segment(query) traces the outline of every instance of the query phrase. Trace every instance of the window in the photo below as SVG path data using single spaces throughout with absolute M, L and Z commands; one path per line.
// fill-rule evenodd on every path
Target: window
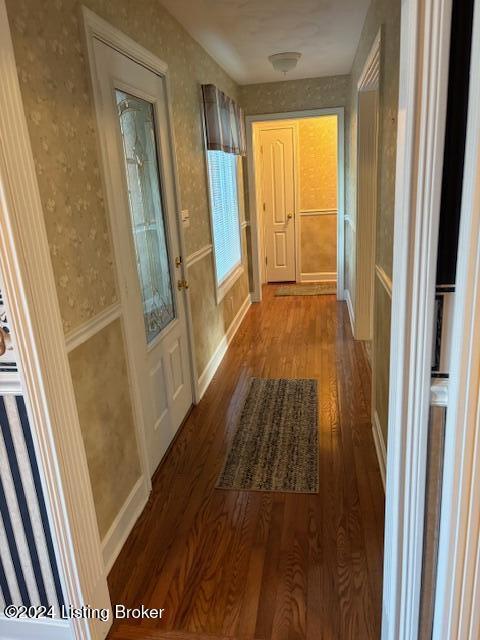
M 220 300 L 242 270 L 242 254 L 240 232 L 237 181 L 237 156 L 233 154 L 215 150 L 208 150 L 207 155 L 210 191 L 211 209 L 216 277 L 218 291 L 216 297 Z

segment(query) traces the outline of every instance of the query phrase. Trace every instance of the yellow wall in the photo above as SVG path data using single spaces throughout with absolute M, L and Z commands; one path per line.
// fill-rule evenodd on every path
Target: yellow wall
M 302 216 L 301 211 L 337 210 L 337 116 L 323 116 L 298 120 L 299 156 L 299 186 L 301 254 L 301 273 L 336 273 L 337 214 Z
M 59 301 L 65 332 L 79 327 L 118 300 L 112 245 L 101 178 L 95 118 L 83 39 L 80 2 L 76 0 L 6 0 L 22 95 L 36 166 Z M 190 227 L 184 230 L 188 255 L 211 243 L 204 146 L 201 122 L 200 83 L 213 83 L 233 98 L 238 98 L 238 87 L 162 6 L 158 0 L 83 0 L 83 4 L 168 63 L 172 95 L 173 125 L 176 140 L 181 207 L 190 210 Z M 70 354 L 71 368 L 101 533 L 105 534 L 140 474 L 139 457 L 135 443 L 132 407 L 126 370 L 123 337 L 117 326 L 110 326 Z M 190 267 L 189 276 L 196 344 L 195 357 L 200 374 L 218 345 L 248 292 L 247 273 L 240 278 L 218 306 L 215 299 L 212 256 L 208 255 Z M 96 389 L 89 381 L 100 377 L 102 382 Z M 120 420 L 117 409 L 120 405 L 123 410 Z
M 337 120 L 336 116 L 323 116 L 323 117 L 298 119 L 299 134 L 300 210 L 331 209 L 336 209 L 337 205 Z

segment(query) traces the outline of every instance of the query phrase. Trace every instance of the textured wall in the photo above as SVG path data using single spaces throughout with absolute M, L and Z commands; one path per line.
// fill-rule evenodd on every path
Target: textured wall
M 335 209 L 337 205 L 337 120 L 336 116 L 326 116 L 318 118 L 298 119 L 299 156 L 300 208 L 313 210 L 317 209 Z
M 298 119 L 299 161 L 299 197 L 301 210 L 337 209 L 337 116 L 325 116 L 318 118 Z M 337 219 L 336 215 L 300 216 L 301 264 L 302 273 L 336 272 Z
M 337 215 L 321 215 L 317 216 L 301 216 L 301 269 L 302 273 L 331 273 L 336 272 L 337 220 Z
M 312 109 L 329 108 L 346 106 L 350 91 L 350 75 L 328 77 L 300 80 L 281 81 L 272 83 L 268 83 L 245 85 L 239 87 L 239 95 L 240 101 L 247 115 L 276 113 Z
M 105 535 L 117 513 L 119 508 L 124 502 L 141 473 L 133 423 L 133 416 L 127 378 L 126 362 L 123 347 L 121 320 L 117 319 L 69 354 L 69 360 L 73 379 L 75 383 L 74 388 L 93 492 L 101 538 Z M 112 385 L 112 374 L 117 379 Z
M 401 0 L 373 0 L 366 18 L 352 68 L 351 90 L 348 113 L 349 124 L 348 129 L 349 134 L 346 192 L 346 214 L 352 217 L 354 226 L 356 217 L 356 182 L 357 88 L 358 80 L 378 30 L 382 27 L 382 38 L 379 101 L 380 116 L 379 129 L 379 171 L 378 206 L 376 232 L 376 262 L 390 278 L 392 274 L 396 139 L 398 97 L 400 22 Z M 386 310 L 387 301 L 376 299 L 374 311 L 374 326 L 379 329 L 376 332 L 374 349 L 377 371 L 375 377 L 376 388 L 374 392 L 377 404 L 377 409 L 383 432 L 387 434 L 388 380 L 390 335 L 389 314 Z M 347 275 L 346 286 L 354 299 L 354 246 L 355 240 L 353 227 L 346 224 L 346 271 Z
M 112 248 L 101 180 L 93 104 L 89 84 L 89 71 L 83 47 L 80 3 L 76 0 L 6 0 L 25 110 L 33 149 L 64 328 L 66 332 L 82 324 L 117 300 Z M 181 205 L 190 211 L 190 227 L 185 230 L 187 253 L 192 253 L 211 242 L 200 98 L 200 83 L 213 83 L 234 98 L 238 96 L 237 86 L 156 0 L 140 0 L 134 3 L 127 0 L 85 0 L 84 4 L 164 60 L 169 66 Z M 70 356 L 91 473 L 95 459 L 94 492 L 101 531 L 106 531 L 136 475 L 131 469 L 117 487 L 118 467 L 113 468 L 103 438 L 108 432 L 119 458 L 124 457 L 122 439 L 131 444 L 132 467 L 138 464 L 129 409 L 119 423 L 105 412 L 97 416 L 94 427 L 85 408 L 90 397 L 100 401 L 84 380 L 102 375 L 105 408 L 128 389 L 124 367 L 117 370 L 110 365 L 110 342 L 102 337 L 98 342 L 94 358 L 84 357 L 84 352 L 93 352 L 89 343 Z M 195 335 L 204 337 L 196 352 L 197 362 L 208 361 L 223 334 L 226 319 L 238 310 L 235 306 L 248 286 L 246 272 L 222 305 L 217 306 L 214 297 L 212 263 L 199 276 L 192 271 L 191 295 L 193 299 L 201 292 L 203 304 L 193 304 Z M 124 347 L 118 335 L 117 346 L 123 359 Z M 205 314 L 211 320 L 204 324 Z

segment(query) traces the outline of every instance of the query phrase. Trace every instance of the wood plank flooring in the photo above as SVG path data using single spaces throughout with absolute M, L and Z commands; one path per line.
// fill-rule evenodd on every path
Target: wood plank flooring
M 264 301 L 251 307 L 202 401 L 194 408 L 154 479 L 151 498 L 109 575 L 112 603 L 165 608 L 163 620 L 116 621 L 109 636 L 110 640 L 364 640 L 380 638 L 384 495 L 372 436 L 370 418 L 370 372 L 363 345 L 353 340 L 345 304 L 337 302 L 333 296 L 274 297 L 274 285 L 264 287 Z M 213 489 L 232 437 L 249 379 L 252 375 L 264 377 L 313 377 L 319 380 L 319 441 L 320 493 L 315 495 L 229 491 Z

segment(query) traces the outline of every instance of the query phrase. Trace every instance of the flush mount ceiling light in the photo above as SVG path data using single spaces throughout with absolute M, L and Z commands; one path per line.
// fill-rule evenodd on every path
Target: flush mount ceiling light
M 284 75 L 295 68 L 302 54 L 298 52 L 284 52 L 282 53 L 274 54 L 269 56 L 268 58 L 272 65 L 275 71 L 283 72 Z

